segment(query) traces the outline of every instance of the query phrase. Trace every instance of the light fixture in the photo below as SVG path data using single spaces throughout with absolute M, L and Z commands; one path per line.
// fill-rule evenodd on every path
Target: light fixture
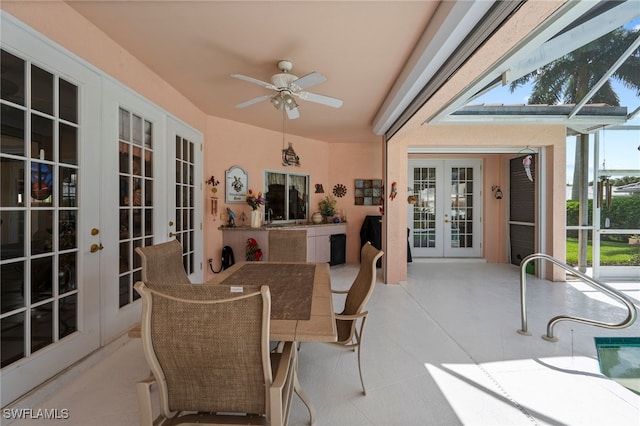
M 285 107 L 290 110 L 297 108 L 298 105 L 292 95 L 286 93 L 281 97 L 283 98 Z
M 272 105 L 277 109 L 281 109 L 284 105 L 288 110 L 292 110 L 298 107 L 298 105 L 291 93 L 287 91 L 282 91 L 272 97 L 271 100 Z
M 281 108 L 283 103 L 281 98 L 279 94 L 272 97 L 271 100 L 272 105 L 277 109 L 279 109 Z

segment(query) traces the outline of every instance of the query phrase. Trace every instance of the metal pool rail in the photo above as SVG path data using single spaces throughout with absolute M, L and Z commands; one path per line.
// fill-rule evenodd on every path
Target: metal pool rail
M 578 271 L 569 265 L 558 260 L 551 256 L 541 253 L 534 253 L 524 258 L 521 263 L 520 268 L 521 313 L 522 328 L 517 332 L 524 335 L 531 335 L 527 330 L 526 282 L 526 265 L 533 260 L 538 259 L 546 260 L 570 272 L 578 277 L 584 282 L 614 299 L 616 299 L 626 306 L 628 313 L 627 317 L 620 323 L 610 323 L 599 321 L 568 315 L 559 315 L 552 318 L 547 325 L 547 334 L 541 337 L 549 341 L 559 341 L 553 334 L 554 325 L 561 321 L 571 321 L 611 329 L 620 329 L 625 328 L 633 324 L 637 317 L 637 311 L 631 299 L 616 289 L 606 284 L 596 280 Z

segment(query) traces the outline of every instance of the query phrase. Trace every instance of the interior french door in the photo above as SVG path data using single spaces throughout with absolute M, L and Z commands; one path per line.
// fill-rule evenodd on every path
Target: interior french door
M 167 121 L 168 159 L 167 170 L 173 171 L 167 174 L 174 177 L 173 182 L 174 191 L 168 191 L 167 221 L 168 236 L 181 242 L 183 249 L 183 264 L 191 282 L 197 283 L 203 281 L 202 255 L 203 239 L 202 225 L 204 208 L 202 195 L 204 182 L 202 178 L 202 149 L 203 139 L 202 134 L 171 117 Z M 214 220 L 216 212 L 214 206 L 209 205 L 208 212 Z M 211 204 L 211 199 L 205 200 Z
M 413 257 L 480 257 L 482 252 L 481 206 L 482 168 L 482 160 L 476 159 L 426 160 L 409 160 L 409 171 L 408 182 L 416 200 L 415 204 L 409 205 L 408 213 L 409 238 Z
M 2 78 L 1 103 L 0 167 L 2 188 L 0 198 L 0 277 L 2 309 L 0 314 L 2 406 L 6 405 L 98 348 L 100 344 L 99 312 L 99 281 L 100 257 L 89 249 L 95 242 L 100 220 L 99 197 L 100 178 L 99 139 L 92 136 L 100 132 L 100 80 L 97 75 L 68 56 L 54 49 L 45 41 L 2 14 L 2 57 L 0 61 Z
M 165 117 L 163 111 L 136 94 L 113 82 L 104 82 L 105 88 L 103 99 L 103 143 L 101 155 L 103 164 L 101 196 L 105 212 L 101 221 L 100 243 L 102 294 L 102 317 L 103 343 L 112 340 L 139 322 L 141 315 L 139 297 L 133 286 L 141 279 L 141 259 L 135 252 L 135 247 L 151 245 L 169 240 L 166 225 L 167 189 L 165 126 Z

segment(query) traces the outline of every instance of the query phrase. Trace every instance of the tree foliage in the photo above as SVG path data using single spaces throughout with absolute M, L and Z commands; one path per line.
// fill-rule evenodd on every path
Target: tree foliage
M 563 103 L 568 104 L 580 102 L 588 92 L 640 34 L 640 29 L 632 30 L 621 28 L 609 33 L 546 65 L 510 83 L 510 91 L 513 92 L 518 87 L 534 81 L 532 91 L 528 104 L 546 104 L 553 105 Z M 619 106 L 619 97 L 612 87 L 612 79 L 619 81 L 623 86 L 635 92 L 640 97 L 640 49 L 637 49 L 612 75 L 611 77 L 589 101 L 591 103 L 603 103 L 614 106 Z
M 640 196 L 629 196 L 625 197 L 613 197 L 609 208 L 603 206 L 601 210 L 601 228 L 605 228 L 605 219 L 609 219 L 610 228 L 615 229 L 636 229 L 640 228 Z M 566 204 L 567 216 L 567 225 L 574 226 L 579 224 L 579 201 L 575 200 L 567 200 Z M 603 235 L 603 239 L 607 239 L 625 241 L 624 237 L 617 235 Z M 590 219 L 592 216 L 593 200 L 588 200 L 588 213 Z M 568 231 L 566 235 L 576 237 L 578 231 Z

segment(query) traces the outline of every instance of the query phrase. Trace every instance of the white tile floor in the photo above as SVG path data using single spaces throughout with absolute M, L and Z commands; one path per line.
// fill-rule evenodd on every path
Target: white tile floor
M 300 350 L 299 375 L 301 384 L 315 405 L 318 425 L 540 425 L 640 425 L 640 396 L 600 374 L 593 340 L 594 336 L 640 336 L 640 321 L 625 330 L 611 330 L 567 322 L 558 323 L 554 333 L 560 342 L 552 343 L 541 339 L 549 319 L 558 314 L 570 314 L 613 321 L 620 321 L 626 314 L 616 304 L 597 297 L 591 289 L 529 278 L 528 284 L 528 328 L 533 336 L 520 336 L 519 271 L 508 265 L 473 263 L 430 263 L 416 259 L 410 266 L 407 283 L 399 285 L 378 284 L 368 306 L 370 313 L 364 340 L 363 363 L 368 394 L 362 395 L 358 376 L 356 354 L 330 345 L 305 343 Z M 29 408 L 69 409 L 69 419 L 53 421 L 13 421 L 14 426 L 54 424 L 85 426 L 95 425 L 122 426 L 138 424 L 137 405 L 134 383 L 149 373 L 138 341 L 124 338 L 112 347 L 113 353 L 53 391 Z M 335 288 L 347 288 L 357 271 L 357 265 L 332 266 L 332 281 Z M 294 397 L 290 425 L 308 424 L 308 415 L 302 403 Z M 640 282 L 614 284 L 636 300 L 640 300 Z M 37 394 L 27 401 L 38 400 Z M 336 310 L 342 302 L 336 299 Z

